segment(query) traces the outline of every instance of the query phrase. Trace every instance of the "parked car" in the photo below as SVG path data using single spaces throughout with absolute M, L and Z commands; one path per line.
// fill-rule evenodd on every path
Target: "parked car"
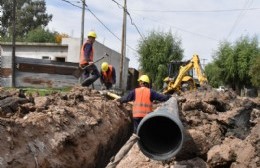
M 215 90 L 219 91 L 223 91 L 221 92 L 228 91 L 226 90 L 228 89 L 223 86 L 218 86 L 220 87 Z

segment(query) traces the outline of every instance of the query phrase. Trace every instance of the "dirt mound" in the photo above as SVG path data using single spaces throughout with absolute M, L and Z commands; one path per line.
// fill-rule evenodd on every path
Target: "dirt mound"
M 130 106 L 126 104 L 122 106 L 102 95 L 98 91 L 80 87 L 75 87 L 68 93 L 54 93 L 48 96 L 28 95 L 20 90 L 6 91 L 0 88 L 0 130 L 1 134 L 0 141 L 0 167 L 85 167 L 92 168 L 105 167 L 111 158 L 130 137 L 132 129 Z M 125 158 L 119 164 L 116 168 L 150 168 L 211 167 L 260 167 L 260 143 L 259 139 L 260 135 L 260 100 L 240 97 L 230 91 L 222 92 L 218 92 L 214 90 L 188 92 L 178 98 L 180 118 L 185 128 L 185 139 L 182 150 L 176 157 L 166 161 L 158 161 L 152 160 L 143 155 L 138 146 L 134 145 Z M 159 103 L 154 106 L 160 106 Z
M 116 102 L 110 100 L 103 96 L 99 92 L 86 88 L 76 87 L 67 94 L 58 93 L 54 93 L 48 96 L 42 97 L 35 95 L 27 95 L 20 91 L 5 91 L 0 88 L 0 130 L 1 134 L 0 141 L 0 167 L 89 167 L 87 168 L 105 167 L 111 157 L 116 153 L 129 137 L 131 133 L 131 115 L 128 110 L 117 106 Z
M 240 97 L 231 91 L 222 92 L 218 92 L 214 90 L 197 91 L 186 93 L 180 97 L 178 97 L 180 116 L 186 131 L 186 137 L 181 152 L 173 159 L 166 161 L 155 161 L 148 158 L 141 153 L 137 145 L 134 145 L 127 155 L 119 164 L 116 168 L 123 168 L 127 167 L 136 168 L 164 168 L 197 167 L 201 168 L 205 167 L 260 167 L 260 113 L 260 100 Z

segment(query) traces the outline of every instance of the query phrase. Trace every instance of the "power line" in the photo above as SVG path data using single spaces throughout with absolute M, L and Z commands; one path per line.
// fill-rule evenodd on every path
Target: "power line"
M 211 13 L 226 12 L 234 12 L 248 10 L 246 11 L 255 10 L 260 10 L 260 8 L 247 8 L 245 9 L 232 9 L 216 10 L 145 10 L 131 9 L 131 11 L 142 12 L 152 12 L 167 13 Z
M 143 17 L 143 19 L 147 19 L 157 23 L 159 23 L 163 25 L 167 25 L 175 29 L 188 33 L 199 36 L 205 38 L 215 41 L 219 41 L 216 39 L 211 37 L 198 33 L 189 31 L 185 29 L 175 26 L 173 26 L 167 23 L 163 23 L 160 21 L 152 19 L 145 17 Z
M 78 8 L 82 9 L 83 8 L 79 6 L 74 4 L 71 2 L 67 0 L 60 0 L 70 4 L 71 5 Z
M 90 10 L 86 4 L 85 4 L 87 8 L 86 10 L 88 10 L 101 24 L 115 37 L 120 41 L 122 41 L 119 37 L 112 32 L 100 19 Z M 137 52 L 137 51 L 127 44 L 126 44 L 129 48 L 136 52 Z
M 139 30 L 136 24 L 134 23 L 132 18 L 129 12 L 126 10 L 127 13 L 130 19 L 132 26 L 133 24 L 136 29 L 138 33 L 141 37 L 144 41 L 144 38 L 140 31 Z
M 141 37 L 144 41 L 144 38 L 137 26 L 133 21 L 133 20 L 128 10 L 126 8 L 125 10 L 123 6 L 116 1 L 115 0 L 111 0 L 116 3 L 119 7 L 120 8 L 124 9 L 125 11 L 129 17 L 132 25 L 134 26 L 138 33 Z
M 114 0 L 112 0 L 113 2 L 117 4 L 119 8 L 123 9 L 124 7 L 116 1 Z
M 241 11 L 235 21 L 227 37 L 229 38 L 235 29 L 235 28 L 238 24 L 242 18 L 245 14 L 247 10 L 246 8 L 250 6 L 251 6 L 251 5 L 253 1 L 253 0 L 250 2 L 250 0 L 247 0 L 245 3 L 243 8 L 245 9 Z
M 122 40 L 110 30 L 97 16 L 91 11 L 86 3 L 85 2 L 85 6 L 87 7 L 86 11 L 87 10 L 101 23 L 112 35 L 120 41 Z M 82 7 L 77 5 L 76 5 L 70 1 L 68 0 L 60 0 L 70 4 L 71 5 L 78 8 L 82 9 Z M 134 51 L 137 52 L 137 51 L 127 44 L 128 47 Z M 80 3 L 79 1 L 75 1 L 73 2 Z M 81 1 L 83 4 L 82 0 Z

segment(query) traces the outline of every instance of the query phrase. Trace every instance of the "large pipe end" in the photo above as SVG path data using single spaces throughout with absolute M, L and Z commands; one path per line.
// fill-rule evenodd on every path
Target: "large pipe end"
M 152 159 L 161 161 L 163 160 L 167 160 L 175 156 L 180 150 L 182 146 L 184 137 L 183 132 L 183 127 L 180 120 L 170 113 L 163 111 L 159 112 L 155 112 L 151 113 L 144 118 L 140 123 L 137 130 L 137 134 L 140 138 L 138 142 L 138 145 L 143 154 Z

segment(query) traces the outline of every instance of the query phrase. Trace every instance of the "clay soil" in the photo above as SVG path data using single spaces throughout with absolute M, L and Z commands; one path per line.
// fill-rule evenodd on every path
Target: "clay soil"
M 237 96 L 233 91 L 219 92 L 212 89 L 201 90 L 186 93 L 178 97 L 180 117 L 185 128 L 186 139 L 181 151 L 176 157 L 166 161 L 157 161 L 149 159 L 140 152 L 138 145 L 134 145 L 127 155 L 119 164 L 116 168 L 123 168 L 127 167 L 136 168 L 216 168 L 255 168 L 260 167 L 260 99 L 258 98 L 253 99 Z
M 19 94 L 19 90 L 7 91 L 0 88 L 0 167 L 20 167 L 24 168 L 47 167 L 71 167 L 98 168 L 106 167 L 111 157 L 117 153 L 117 152 L 132 134 L 131 107 L 129 104 L 121 105 L 98 92 L 98 91 L 77 86 L 67 93 L 55 93 L 43 97 L 36 95 Z M 230 168 L 245 168 L 249 167 L 254 168 L 260 167 L 260 102 L 259 98 L 251 98 L 239 97 L 233 91 L 219 92 L 212 89 L 189 92 L 177 97 L 179 106 L 180 118 L 184 126 L 186 138 L 181 152 L 175 157 L 166 161 L 158 161 L 152 160 L 143 155 L 138 146 L 134 145 L 128 153 L 117 166 L 117 168 L 191 168 L 195 167 L 200 168 Z

